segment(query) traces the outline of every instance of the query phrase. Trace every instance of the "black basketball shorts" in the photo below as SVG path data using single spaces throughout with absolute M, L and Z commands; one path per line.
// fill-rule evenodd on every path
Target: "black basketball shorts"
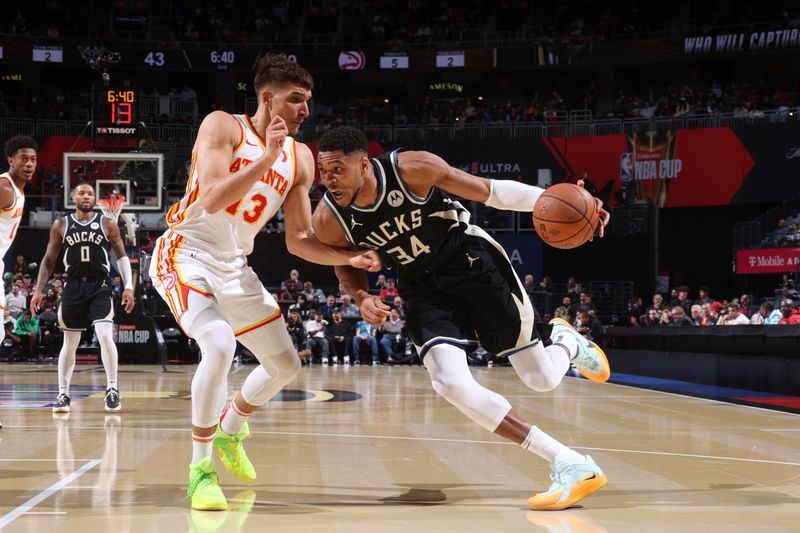
M 505 253 L 500 246 L 486 234 L 480 236 L 469 235 L 461 250 L 454 253 L 445 267 L 417 276 L 401 276 L 398 287 L 406 308 L 406 327 L 422 358 L 432 346 L 443 343 L 469 348 L 480 344 L 489 352 L 506 357 L 540 341 L 534 325 L 534 309 Z
M 84 330 L 90 325 L 99 321 L 113 321 L 114 314 L 111 285 L 109 279 L 97 278 L 78 279 L 69 278 L 65 284 L 61 303 L 58 310 L 59 326 L 62 330 Z

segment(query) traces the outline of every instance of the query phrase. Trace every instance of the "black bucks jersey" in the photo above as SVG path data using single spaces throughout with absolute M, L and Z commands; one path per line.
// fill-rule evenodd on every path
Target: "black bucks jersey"
M 101 321 L 113 321 L 113 309 L 111 283 L 109 278 L 110 266 L 110 245 L 102 224 L 102 215 L 95 213 L 88 221 L 78 221 L 74 214 L 66 215 L 63 239 L 64 261 L 67 277 L 60 306 L 58 310 L 59 326 L 65 330 L 83 330 L 93 323 Z
M 475 347 L 479 340 L 487 351 L 500 355 L 510 355 L 539 341 L 533 325 L 533 308 L 503 249 L 482 229 L 469 223 L 469 213 L 459 202 L 437 187 L 432 187 L 426 198 L 416 196 L 407 186 L 400 172 L 397 156 L 399 149 L 370 159 L 378 184 L 374 205 L 340 207 L 327 192 L 322 199 L 342 228 L 347 240 L 360 248 L 378 250 L 386 266 L 391 265 L 398 273 L 398 289 L 405 303 L 409 333 L 422 358 L 432 346 L 442 343 Z
M 102 215 L 95 213 L 88 221 L 78 221 L 73 213 L 65 217 L 65 225 L 62 243 L 64 248 L 64 266 L 69 279 L 108 278 L 110 270 L 110 244 L 106 236 L 102 223 Z

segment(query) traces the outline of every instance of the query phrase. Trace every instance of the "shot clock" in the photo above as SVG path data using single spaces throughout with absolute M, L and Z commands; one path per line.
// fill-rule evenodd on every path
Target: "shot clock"
M 120 88 L 104 87 L 96 93 L 96 103 L 94 120 L 97 134 L 124 135 L 135 135 L 139 121 L 138 112 L 138 106 L 139 94 L 137 90 L 129 88 Z

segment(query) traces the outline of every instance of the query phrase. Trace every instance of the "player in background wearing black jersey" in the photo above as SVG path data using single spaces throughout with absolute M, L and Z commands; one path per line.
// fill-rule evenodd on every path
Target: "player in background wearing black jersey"
M 39 309 L 45 287 L 53 271 L 60 252 L 64 248 L 64 261 L 67 277 L 61 303 L 58 310 L 59 324 L 64 333 L 64 339 L 58 363 L 59 395 L 53 408 L 53 412 L 70 412 L 69 386 L 75 364 L 75 355 L 83 330 L 93 323 L 100 346 L 101 356 L 107 379 L 104 410 L 115 411 L 122 409 L 117 380 L 118 353 L 113 337 L 113 303 L 110 277 L 110 249 L 115 253 L 117 268 L 123 280 L 122 306 L 128 314 L 133 310 L 134 302 L 131 268 L 117 222 L 94 211 L 95 193 L 91 183 L 82 181 L 73 189 L 72 198 L 76 208 L 74 213 L 57 219 L 51 229 L 47 250 L 42 260 L 30 307 L 34 315 Z
M 321 179 L 328 190 L 314 213 L 314 230 L 321 241 L 345 248 L 375 249 L 397 272 L 400 292 L 406 305 L 407 326 L 437 392 L 482 427 L 516 443 L 549 461 L 553 470 L 551 488 L 527 500 L 533 510 L 554 510 L 566 508 L 602 487 L 608 480 L 591 457 L 579 454 L 519 417 L 504 397 L 478 384 L 469 371 L 464 347 L 481 344 L 489 351 L 508 359 L 522 381 L 537 392 L 555 389 L 572 362 L 589 379 L 603 383 L 611 373 L 603 351 L 561 319 L 553 319 L 552 344 L 546 348 L 533 327 L 533 308 L 505 252 L 484 230 L 469 223 L 469 212 L 447 193 L 499 209 L 531 213 L 543 189 L 512 181 L 487 179 L 466 174 L 430 152 L 397 150 L 371 159 L 367 156 L 368 143 L 362 132 L 346 126 L 327 131 L 318 142 L 318 163 Z M 336 273 L 346 292 L 355 297 L 364 320 L 378 326 L 383 323 L 390 308 L 368 292 L 367 274 L 347 266 L 336 266 Z M 609 215 L 596 198 L 601 216 L 600 237 Z

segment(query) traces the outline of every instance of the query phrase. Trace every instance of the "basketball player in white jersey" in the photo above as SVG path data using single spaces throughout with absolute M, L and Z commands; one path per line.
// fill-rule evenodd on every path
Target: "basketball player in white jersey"
M 374 270 L 381 269 L 378 255 L 326 246 L 313 236 L 309 192 L 315 173 L 312 151 L 292 138 L 309 113 L 308 106 L 314 80 L 306 70 L 282 56 L 266 55 L 257 62 L 254 86 L 258 97 L 258 109 L 253 117 L 214 111 L 203 120 L 193 149 L 191 169 L 184 197 L 169 210 L 167 217 L 168 231 L 157 240 L 150 271 L 154 284 L 187 335 L 197 341 L 203 355 L 192 382 L 192 431 L 193 449 L 188 492 L 193 509 L 224 510 L 228 506 L 219 484 L 211 453 L 214 448 L 227 469 L 241 480 L 252 481 L 257 476 L 240 442 L 250 434 L 246 421 L 254 410 L 267 402 L 296 376 L 301 366 L 277 303 L 263 286 L 247 263 L 257 233 L 285 205 L 286 246 L 291 253 L 327 265 L 353 264 Z M 227 377 L 237 340 L 249 349 L 261 363 L 247 378 L 242 388 L 221 416 L 227 397 Z
M 22 218 L 24 207 L 24 187 L 26 183 L 30 182 L 36 169 L 38 145 L 34 138 L 20 135 L 9 138 L 5 145 L 4 151 L 9 167 L 7 172 L 0 174 L 0 262 L 10 248 L 19 227 Z M 4 316 L 7 312 L 6 300 L 4 291 L 0 290 L 0 306 Z M 5 336 L 5 329 L 0 327 L 0 344 Z

